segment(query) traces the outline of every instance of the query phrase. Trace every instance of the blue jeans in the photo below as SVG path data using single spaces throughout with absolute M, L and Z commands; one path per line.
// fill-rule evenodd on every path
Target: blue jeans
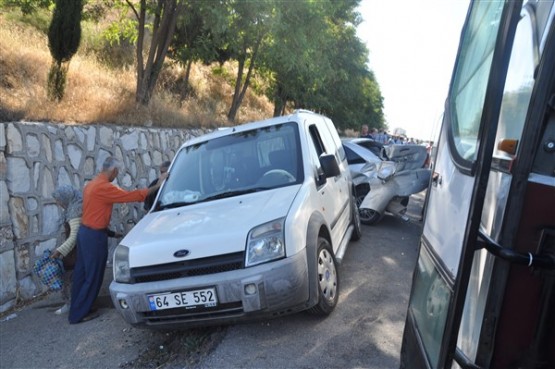
M 70 324 L 79 323 L 90 311 L 98 295 L 103 282 L 105 268 L 108 255 L 108 249 L 107 234 L 105 230 L 94 230 L 82 224 L 79 229 L 77 239 L 78 245 L 76 262 L 73 275 L 73 280 L 71 292 L 71 302 L 68 320 Z

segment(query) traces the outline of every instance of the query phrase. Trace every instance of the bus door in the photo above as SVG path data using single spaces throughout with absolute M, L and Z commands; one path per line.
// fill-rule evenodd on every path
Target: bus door
M 515 318 L 507 298 L 517 299 L 522 290 L 511 290 L 511 278 L 521 269 L 530 274 L 532 268 L 543 268 L 544 276 L 552 270 L 555 260 L 537 245 L 554 242 L 550 232 L 555 226 L 555 181 L 555 156 L 551 154 L 552 166 L 544 170 L 549 177 L 540 210 L 536 197 L 534 205 L 524 203 L 530 193 L 529 178 L 536 178 L 531 172 L 542 145 L 549 145 L 549 120 L 550 104 L 555 104 L 553 76 L 555 72 L 553 8 L 553 1 L 476 1 L 471 2 L 463 30 L 445 109 L 427 200 L 418 261 L 415 269 L 401 352 L 401 368 L 508 368 L 518 361 L 516 347 L 533 345 L 533 338 L 516 343 L 514 352 L 506 351 L 515 341 L 514 337 L 500 337 L 499 332 L 509 335 L 523 333 L 507 326 L 508 319 Z M 537 302 L 525 312 L 537 314 L 554 308 L 548 280 L 541 276 L 532 282 Z M 518 252 L 518 227 L 527 208 L 538 221 L 529 227 L 534 233 L 527 241 L 526 252 Z M 546 322 L 554 313 L 548 311 L 540 325 L 537 318 L 519 317 L 532 336 L 539 333 L 533 329 Z M 542 342 L 552 343 L 551 339 L 544 337 Z

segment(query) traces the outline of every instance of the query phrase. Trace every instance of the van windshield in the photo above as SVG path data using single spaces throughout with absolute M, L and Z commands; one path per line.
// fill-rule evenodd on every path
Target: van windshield
M 179 151 L 171 168 L 170 175 L 161 191 L 156 209 L 164 209 L 213 200 L 302 183 L 304 179 L 297 123 L 291 122 L 252 130 L 238 132 L 185 147 Z

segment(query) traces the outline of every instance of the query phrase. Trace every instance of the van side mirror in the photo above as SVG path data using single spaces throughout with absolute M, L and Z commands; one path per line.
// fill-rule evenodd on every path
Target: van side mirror
M 334 177 L 339 175 L 340 171 L 339 166 L 335 157 L 333 154 L 329 154 L 331 155 L 324 155 L 320 156 L 319 160 L 323 171 L 326 178 Z

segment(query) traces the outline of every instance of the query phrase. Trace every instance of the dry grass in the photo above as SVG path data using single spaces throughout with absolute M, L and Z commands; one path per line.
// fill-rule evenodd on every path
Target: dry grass
M 230 125 L 226 118 L 234 89 L 227 79 L 213 72 L 213 66 L 194 65 L 189 79 L 194 92 L 187 98 L 183 98 L 178 86 L 184 72 L 178 65 L 168 63 L 161 74 L 157 89 L 148 107 L 135 104 L 136 77 L 134 68 L 112 69 L 98 62 L 92 53 L 79 52 L 71 59 L 64 99 L 58 104 L 47 99 L 46 78 L 52 60 L 48 49 L 46 36 L 33 28 L 24 26 L 0 13 L 0 117 L 0 121 L 24 120 L 29 121 L 49 121 L 73 124 L 107 123 L 123 125 L 174 127 L 212 127 Z M 268 118 L 272 116 L 273 106 L 265 97 L 256 95 L 249 90 L 236 117 L 236 123 Z M 234 76 L 233 66 L 227 66 L 229 75 Z

